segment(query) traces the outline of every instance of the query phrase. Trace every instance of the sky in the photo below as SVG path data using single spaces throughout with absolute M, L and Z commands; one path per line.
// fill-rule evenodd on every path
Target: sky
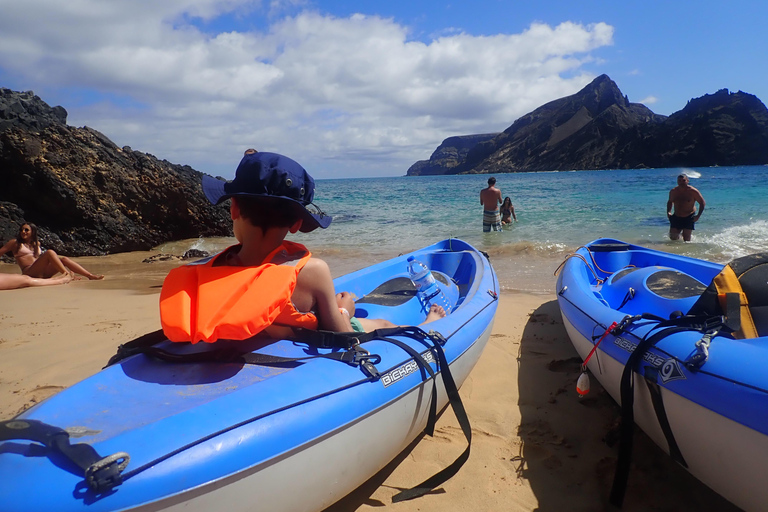
M 230 180 L 245 148 L 276 152 L 297 160 L 317 179 L 361 177 L 401 176 L 418 160 L 426 160 L 447 136 L 501 132 L 521 116 L 554 99 L 573 94 L 600 75 L 606 73 L 633 102 L 643 103 L 658 114 L 669 115 L 683 108 L 688 100 L 723 89 L 748 92 L 768 102 L 768 1 L 544 0 L 401 1 L 293 0 L 0 0 L 0 87 L 34 92 L 51 106 L 62 105 L 68 112 L 68 125 L 93 127 L 118 144 Z

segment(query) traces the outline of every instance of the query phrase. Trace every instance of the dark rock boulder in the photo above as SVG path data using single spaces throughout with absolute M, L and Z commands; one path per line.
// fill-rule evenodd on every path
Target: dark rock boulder
M 66 255 L 94 255 L 148 249 L 168 241 L 190 238 L 232 235 L 227 206 L 212 207 L 203 195 L 200 184 L 202 174 L 188 166 L 177 165 L 125 147 L 120 149 L 104 135 L 88 127 L 76 128 L 65 125 L 66 112 L 59 107 L 51 108 L 31 93 L 13 93 L 3 88 L 1 109 L 8 127 L 0 132 L 0 233 L 4 241 L 15 236 L 21 221 L 37 223 L 43 245 Z
M 16 92 L 6 88 L 0 88 L 0 132 L 13 127 L 37 131 L 54 124 L 66 124 L 67 112 L 62 106 L 50 107 L 31 91 L 23 92 Z

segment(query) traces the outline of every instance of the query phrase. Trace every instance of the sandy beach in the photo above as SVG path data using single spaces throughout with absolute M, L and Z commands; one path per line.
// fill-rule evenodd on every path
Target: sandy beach
M 591 511 L 612 509 L 607 503 L 616 457 L 616 447 L 605 442 L 613 438 L 618 421 L 618 408 L 593 377 L 591 394 L 580 400 L 574 390 L 580 362 L 564 330 L 555 296 L 507 292 L 502 295 L 490 343 L 461 390 L 473 429 L 472 456 L 456 476 L 428 496 L 394 505 L 390 498 L 402 488 L 413 486 L 453 461 L 465 447 L 465 440 L 451 410 L 441 415 L 434 437 L 422 437 L 367 483 L 327 510 L 336 512 L 386 510 L 407 512 L 496 511 Z M 76 281 L 65 285 L 0 292 L 0 418 L 7 419 L 99 370 L 120 344 L 159 327 L 157 300 L 163 276 L 176 262 L 145 264 L 135 254 L 80 259 L 92 271 L 108 274 L 102 282 Z M 632 468 L 623 511 L 728 511 L 737 509 L 692 477 L 638 431 Z M 1 264 L 0 272 L 18 272 L 16 266 Z

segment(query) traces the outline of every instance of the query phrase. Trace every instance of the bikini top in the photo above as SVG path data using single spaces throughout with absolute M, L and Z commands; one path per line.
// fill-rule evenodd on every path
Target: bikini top
M 30 255 L 35 256 L 35 252 L 25 243 L 17 244 L 17 249 L 13 254 L 15 259 L 19 259 Z

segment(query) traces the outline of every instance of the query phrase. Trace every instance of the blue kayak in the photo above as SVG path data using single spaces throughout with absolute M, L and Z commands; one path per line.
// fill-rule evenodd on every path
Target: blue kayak
M 407 257 L 412 255 L 429 266 L 453 307 L 450 315 L 419 328 L 407 327 L 367 335 L 311 334 L 286 341 L 261 338 L 193 345 L 157 339 L 157 333 L 124 345 L 107 368 L 9 420 L 0 423 L 0 490 L 3 511 L 264 510 L 274 511 L 321 510 L 338 501 L 379 471 L 433 423 L 435 413 L 450 404 L 462 410 L 456 391 L 475 365 L 489 337 L 497 307 L 498 281 L 487 257 L 464 241 L 450 239 L 335 279 L 336 291 L 347 291 L 356 295 L 356 317 L 385 318 L 400 326 L 415 326 L 425 320 L 428 308 L 418 297 L 408 276 Z M 469 440 L 469 425 L 461 424 Z M 447 479 L 457 466 L 442 476 Z
M 571 341 L 587 367 L 622 408 L 621 442 L 611 500 L 614 505 L 621 505 L 631 457 L 631 434 L 635 422 L 652 440 L 701 481 L 743 510 L 764 510 L 768 500 L 768 489 L 763 480 L 768 472 L 768 317 L 768 255 L 754 255 L 724 265 L 662 252 L 611 239 L 598 239 L 580 248 L 565 260 L 558 275 L 556 289 L 563 321 Z M 723 291 L 723 276 L 733 271 L 743 289 Z M 756 332 L 746 338 L 740 330 L 746 329 L 744 310 L 750 310 Z

